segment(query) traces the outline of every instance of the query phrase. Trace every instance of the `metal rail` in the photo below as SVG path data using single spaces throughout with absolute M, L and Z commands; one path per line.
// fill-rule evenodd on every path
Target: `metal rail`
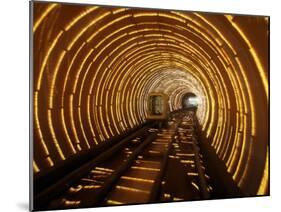
M 160 171 L 152 189 L 149 199 L 149 202 L 157 202 L 159 198 L 161 187 L 162 180 L 165 174 L 165 173 L 167 166 L 169 153 L 170 153 L 172 145 L 172 143 L 171 141 L 168 145 L 168 147 L 166 153 L 165 153 L 163 161 L 161 165 Z
M 134 133 L 130 135 L 112 147 L 84 165 L 80 168 L 73 171 L 61 179 L 57 182 L 40 193 L 36 196 L 35 197 L 34 201 L 35 205 L 34 209 L 40 209 L 46 207 L 49 201 L 50 201 L 68 189 L 73 184 L 82 177 L 94 167 L 106 160 L 119 151 L 125 146 L 133 139 L 137 137 L 142 136 L 148 131 L 149 127 L 147 126 L 138 130 Z
M 111 177 L 103 184 L 105 184 L 99 192 L 98 194 L 98 198 L 94 200 L 93 201 L 91 206 L 95 206 L 98 204 L 102 203 L 108 193 L 112 188 L 114 185 L 120 178 L 126 170 L 128 170 L 133 163 L 134 161 L 140 153 L 144 150 L 146 146 L 152 142 L 156 137 L 157 136 L 156 133 L 152 133 L 152 134 L 148 136 L 130 156 L 122 165 L 119 169 L 115 170 L 115 171 Z

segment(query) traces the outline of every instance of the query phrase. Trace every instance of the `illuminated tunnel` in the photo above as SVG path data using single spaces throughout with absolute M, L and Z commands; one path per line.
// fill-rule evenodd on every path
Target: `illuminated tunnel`
M 212 147 L 234 181 L 246 195 L 268 194 L 268 163 L 269 157 L 268 142 L 268 101 L 269 97 L 268 80 L 268 33 L 269 17 L 261 17 L 163 10 L 128 8 L 108 7 L 35 2 L 33 22 L 33 107 L 34 157 L 33 164 L 34 176 L 43 175 L 65 163 L 71 158 L 95 149 L 112 138 L 125 133 L 146 122 L 148 97 L 150 92 L 165 92 L 169 97 L 169 111 L 181 109 L 183 96 L 189 92 L 193 93 L 200 99 L 197 114 L 204 139 Z

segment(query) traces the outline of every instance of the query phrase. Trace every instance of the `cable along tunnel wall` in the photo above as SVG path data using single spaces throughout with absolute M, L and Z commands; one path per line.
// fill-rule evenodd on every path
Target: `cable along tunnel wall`
M 113 137 L 119 135 L 145 122 L 147 114 L 147 99 L 155 80 L 159 75 L 177 80 L 177 74 L 168 73 L 168 70 L 179 70 L 193 76 L 195 80 L 190 82 L 192 88 L 198 88 L 196 95 L 202 99 L 202 129 L 208 141 L 215 150 L 219 158 L 223 161 L 232 177 L 242 190 L 250 195 L 267 193 L 268 171 L 268 47 L 267 39 L 268 33 L 268 17 L 244 17 L 236 15 L 227 15 L 192 12 L 126 8 L 34 2 L 33 38 L 34 74 L 33 93 L 34 131 L 34 155 L 33 168 L 35 175 L 42 175 L 64 163 L 70 158 L 96 148 Z M 171 93 L 171 105 L 180 105 L 179 93 L 184 93 L 185 86 L 179 88 L 178 92 Z M 163 80 L 169 88 L 169 80 Z

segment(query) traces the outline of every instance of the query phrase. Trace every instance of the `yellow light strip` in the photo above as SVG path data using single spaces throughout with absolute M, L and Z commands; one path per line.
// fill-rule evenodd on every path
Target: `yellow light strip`
M 251 88 L 250 87 L 248 79 L 246 76 L 245 71 L 238 57 L 235 57 L 235 59 L 241 71 L 243 78 L 244 80 L 245 78 L 245 83 L 249 96 L 249 100 L 251 112 L 250 117 L 251 115 L 251 132 L 254 137 L 256 134 L 256 114 L 255 110 L 253 97 Z
M 54 163 L 50 157 L 49 155 L 46 159 L 50 167 L 54 166 Z
M 62 101 L 61 105 L 64 106 L 64 99 L 66 87 L 66 85 L 69 79 L 69 75 L 72 68 L 75 60 L 76 60 L 77 56 L 81 51 L 83 47 L 84 47 L 86 43 L 84 43 L 86 42 L 82 43 L 80 47 L 76 52 L 72 58 L 67 70 L 66 73 L 64 80 L 63 88 L 62 93 Z
M 45 157 L 48 157 L 49 156 L 49 152 L 45 142 L 44 139 L 40 126 L 40 124 L 38 114 L 38 92 L 36 92 L 38 91 L 34 92 L 34 113 L 35 125 L 35 129 L 37 129 L 38 134 L 39 138 L 39 142 L 40 142 L 43 148 L 43 152 L 45 153 Z M 49 166 L 52 166 L 53 162 L 51 158 L 49 160 Z
M 87 101 L 86 106 L 87 104 L 87 117 L 88 123 L 90 127 L 92 139 L 94 140 L 95 144 L 99 144 L 98 143 L 96 139 L 96 133 L 94 131 L 93 126 L 91 121 L 91 117 L 90 113 L 91 115 L 90 106 L 90 94 L 88 94 Z M 90 70 L 93 63 L 94 62 L 90 62 L 83 76 L 80 88 L 78 100 L 78 105 L 81 106 L 82 97 L 82 93 L 85 81 L 89 71 Z M 88 58 L 90 54 L 89 53 L 86 57 Z M 80 115 L 81 117 L 81 114 Z
M 87 189 L 91 190 L 92 189 L 96 189 L 101 188 L 101 185 L 85 185 L 84 184 L 83 189 Z
M 100 140 L 104 140 L 103 136 L 101 134 L 101 129 L 98 119 L 98 105 L 96 100 L 93 101 L 94 102 L 92 112 L 93 110 L 94 119 L 94 123 L 96 123 L 96 126 Z M 99 72 L 95 72 L 94 76 L 92 78 L 89 93 L 91 96 L 93 88 L 94 84 L 94 83 L 96 80 L 98 73 Z M 94 96 L 95 98 L 96 99 L 96 96 Z M 91 103 L 86 103 L 89 104 Z M 88 100 L 90 100 L 89 98 Z
M 249 148 L 247 156 L 247 160 L 245 165 L 244 172 L 239 182 L 238 181 L 238 186 L 241 188 L 243 188 L 244 181 L 245 177 L 250 173 L 248 173 L 250 166 L 249 168 L 250 162 L 250 161 L 252 158 L 252 154 L 254 142 L 254 137 L 251 136 L 249 140 L 249 142 L 247 142 L 249 145 L 248 149 Z
M 69 97 L 69 104 L 70 118 L 72 131 L 74 134 L 76 145 L 77 146 L 80 142 L 80 140 L 77 133 L 76 128 L 74 121 L 74 118 L 73 113 L 74 115 L 73 108 L 73 95 L 72 93 Z M 90 145 L 86 142 L 88 149 L 90 148 Z
M 33 169 L 35 173 L 41 172 L 40 171 L 40 170 L 35 161 L 33 159 Z
M 134 169 L 148 171 L 156 171 L 157 172 L 161 170 L 158 168 L 152 168 L 144 167 L 136 166 L 132 166 L 131 169 Z
M 138 178 L 126 176 L 122 176 L 121 179 L 130 180 L 138 182 L 153 183 L 154 183 L 154 180 L 145 179 L 141 178 Z
M 83 76 L 80 88 L 78 100 L 78 105 L 81 106 L 82 98 L 82 93 L 85 81 L 89 71 L 93 63 L 94 62 L 90 62 L 87 67 L 85 72 Z M 91 120 L 90 113 L 90 95 L 88 95 L 87 100 L 87 116 L 88 124 L 89 124 L 92 135 L 92 137 L 95 143 L 97 144 L 97 142 L 95 138 L 95 134 Z M 90 56 L 86 56 L 87 58 Z
M 76 151 L 73 145 L 69 135 L 67 132 L 66 124 L 65 123 L 64 112 L 64 108 L 61 108 L 61 118 L 63 127 L 67 140 L 73 154 L 74 153 L 75 155 Z
M 98 119 L 99 121 L 98 116 L 99 118 L 98 111 L 99 110 L 98 107 L 99 107 L 96 103 L 94 111 L 94 119 L 97 126 L 97 129 L 99 133 L 98 135 L 99 135 L 101 141 L 104 141 L 105 139 L 101 131 L 101 127 L 99 122 Z
M 233 177 L 234 180 L 238 181 L 237 177 L 238 177 L 239 172 L 243 171 L 243 169 L 241 169 L 242 160 L 243 162 L 244 160 L 245 155 L 246 157 L 245 146 L 247 141 L 246 140 L 246 126 L 247 122 L 246 117 L 247 116 L 243 115 L 243 120 L 242 120 L 239 122 L 243 121 L 244 123 L 243 134 L 242 145 L 240 152 L 239 160 L 235 171 Z
M 52 118 L 51 111 L 52 110 L 48 109 L 48 123 L 50 131 L 52 136 L 53 142 L 56 148 L 56 149 L 58 152 L 61 159 L 64 160 L 66 159 L 62 151 L 58 141 L 56 137 L 55 132 L 53 127 Z
M 67 31 L 73 26 L 80 20 L 87 15 L 93 11 L 98 9 L 101 7 L 96 6 L 92 7 L 81 13 L 71 21 L 72 22 L 65 27 L 65 31 Z
M 186 20 L 190 21 L 191 22 L 195 21 L 185 13 L 173 11 L 169 12 L 171 13 L 181 17 Z
M 220 31 L 221 30 L 219 30 L 214 26 L 216 25 L 210 24 L 212 23 L 208 21 L 208 20 L 198 13 L 194 13 L 197 14 L 195 15 L 201 18 L 203 20 L 210 26 L 211 26 L 220 37 L 220 38 L 224 39 L 223 40 L 232 51 L 232 52 L 235 56 L 237 54 L 235 50 L 231 44 Z
M 117 14 L 125 11 L 129 9 L 126 8 L 119 8 L 121 9 L 117 9 L 113 10 L 113 14 Z
M 95 169 L 107 172 L 111 172 L 110 173 L 115 171 L 112 169 L 101 167 L 95 167 Z
M 187 175 L 190 176 L 198 176 L 200 174 L 193 172 L 187 172 Z
M 239 152 L 238 149 L 241 145 L 241 138 L 242 134 L 238 131 L 238 128 L 236 128 L 238 132 L 236 133 L 237 137 L 236 135 L 234 142 L 233 143 L 233 147 L 232 154 L 229 161 L 228 166 L 228 172 L 232 174 L 232 178 L 233 176 L 235 171 L 236 171 L 238 160 L 239 159 L 238 156 Z M 239 119 L 237 119 L 238 121 L 239 123 Z M 235 180 L 234 177 L 233 179 Z
M 64 200 L 64 204 L 67 206 L 77 206 L 81 203 L 80 199 L 79 201 L 76 201 Z
M 61 36 L 62 36 L 63 32 L 62 30 L 61 30 L 54 39 L 52 43 L 47 51 L 46 55 L 45 55 L 39 71 L 39 75 L 38 77 L 36 89 L 39 90 L 40 90 L 43 73 L 45 68 L 50 55 L 58 41 Z
M 227 156 L 227 154 L 229 147 L 233 132 L 233 126 L 230 126 L 230 130 L 228 138 L 227 142 L 226 140 L 227 145 L 223 153 L 224 153 L 222 157 L 222 159 L 224 162 Z
M 117 18 L 100 28 L 93 34 L 87 39 L 88 44 L 89 43 L 92 42 L 92 41 L 96 35 L 105 29 L 109 27 L 115 23 L 116 23 L 126 18 L 131 17 L 131 15 L 128 15 L 124 16 Z M 135 24 L 130 24 L 123 27 L 119 28 L 113 32 L 115 33 L 113 34 L 116 34 L 121 31 L 125 29 L 129 28 L 133 26 L 135 26 Z M 111 35 L 107 36 L 108 37 L 112 36 Z
M 156 16 L 159 14 L 155 12 L 147 12 L 145 13 L 139 13 L 133 14 L 133 17 L 137 17 L 150 16 Z
M 199 187 L 195 182 L 191 182 L 192 185 L 199 191 L 200 191 Z
M 69 45 L 68 44 L 67 50 L 70 50 L 77 41 L 88 29 L 89 28 L 99 21 L 106 17 L 107 16 L 111 14 L 111 12 L 107 12 L 99 16 L 88 24 L 88 25 L 82 28 L 79 32 L 74 38 Z
M 181 163 L 192 164 L 194 164 L 194 161 L 192 160 L 180 160 Z
M 164 17 L 178 21 L 182 23 L 186 23 L 185 19 L 180 18 L 176 16 L 164 13 L 161 13 L 161 12 L 157 15 L 160 17 Z
M 108 174 L 107 171 L 101 170 L 95 170 L 97 169 L 93 170 L 92 169 L 91 173 L 98 174 L 104 174 L 102 175 L 107 174 Z
M 262 178 L 261 183 L 258 190 L 257 195 L 266 195 L 268 193 L 268 189 L 269 175 L 269 151 L 267 146 L 266 158 L 264 170 L 263 176 Z
M 52 109 L 53 107 L 53 100 L 54 96 L 55 84 L 57 76 L 60 66 L 61 63 L 66 53 L 66 51 L 62 50 L 62 53 L 60 55 L 56 65 L 53 73 L 52 78 L 50 89 L 49 102 L 49 108 Z
M 109 135 L 108 131 L 106 130 L 106 126 L 104 121 L 102 108 L 103 107 L 99 106 L 99 115 L 101 122 L 101 123 L 103 127 L 104 128 L 102 128 L 105 135 L 108 140 L 112 135 Z
M 73 87 L 73 93 L 77 92 L 76 91 L 76 89 L 80 75 L 84 65 L 89 57 L 92 53 L 94 50 L 95 49 L 90 49 L 90 50 L 84 58 L 81 64 L 80 65 L 78 70 L 77 71 L 76 76 L 75 74 L 75 79 Z
M 231 152 L 226 162 L 226 165 L 228 168 L 229 173 L 231 169 L 230 168 L 230 163 L 232 163 L 232 159 L 234 154 L 234 152 L 236 148 L 237 143 L 236 142 L 238 135 L 238 123 L 237 112 L 236 115 L 236 124 L 234 125 L 235 129 L 234 138 L 233 143 L 231 147 Z
M 88 123 L 90 127 L 90 129 L 92 133 L 93 139 L 96 145 L 98 145 L 98 143 L 96 139 L 95 133 L 93 127 L 90 116 L 90 104 L 88 104 L 87 105 L 87 112 L 88 116 L 87 114 Z M 90 102 L 90 100 L 91 96 L 89 94 L 88 96 L 88 103 Z
M 81 108 L 82 107 L 78 106 L 78 118 L 80 126 L 81 131 L 84 139 L 86 143 L 90 146 L 89 143 L 89 141 L 84 130 L 84 126 L 83 123 L 85 122 L 82 121 L 81 112 Z
M 239 26 L 231 19 L 230 20 L 228 16 L 227 18 L 228 20 L 241 36 L 246 43 L 249 48 L 249 51 L 252 56 L 254 60 L 260 75 L 264 88 L 267 99 L 268 97 L 268 80 L 266 74 L 266 72 L 260 61 L 260 60 L 254 48 L 249 40 L 245 34 Z
M 125 203 L 118 201 L 112 200 L 108 199 L 110 200 L 107 200 L 107 204 L 119 205 L 124 204 L 125 204 Z
M 44 12 L 42 14 L 37 20 L 34 24 L 33 27 L 33 33 L 35 33 L 35 32 L 41 23 L 46 17 L 55 7 L 59 6 L 59 4 L 53 3 L 51 4 L 52 3 L 48 3 L 50 4 Z

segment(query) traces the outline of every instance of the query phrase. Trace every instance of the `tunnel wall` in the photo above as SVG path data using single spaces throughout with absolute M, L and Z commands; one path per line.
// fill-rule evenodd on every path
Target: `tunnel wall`
M 269 17 L 239 16 L 205 13 L 94 6 L 35 2 L 33 6 L 33 100 L 33 118 L 34 155 L 33 168 L 35 175 L 47 173 L 50 169 L 67 160 L 72 156 L 94 149 L 114 136 L 119 135 L 145 122 L 147 107 L 146 101 L 149 93 L 157 90 L 156 82 L 166 78 L 164 88 L 180 77 L 177 73 L 171 74 L 166 70 L 179 70 L 196 79 L 178 87 L 176 93 L 173 85 L 167 91 L 174 109 L 181 103 L 181 99 L 186 91 L 194 92 L 206 102 L 202 106 L 202 129 L 208 141 L 238 186 L 247 194 L 266 194 L 268 190 L 268 38 Z

